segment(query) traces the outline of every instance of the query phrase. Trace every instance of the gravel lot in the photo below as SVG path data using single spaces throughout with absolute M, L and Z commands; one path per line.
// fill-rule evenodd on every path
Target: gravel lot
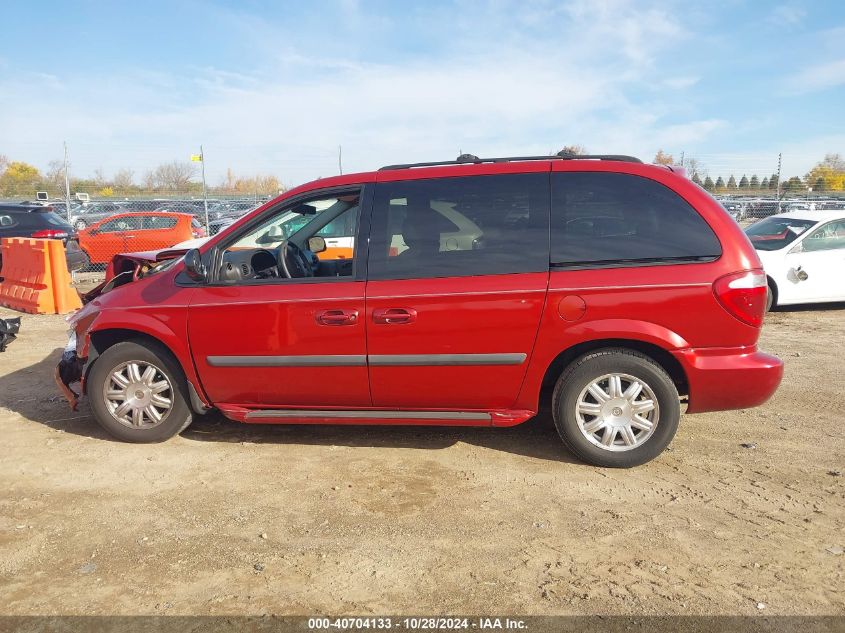
M 0 358 L 0 432 L 4 449 L 0 472 L 0 614 L 301 614 L 330 613 L 637 614 L 845 614 L 845 513 L 842 342 L 845 338 L 845 305 L 822 309 L 775 312 L 767 319 L 761 347 L 786 359 L 785 383 L 771 402 L 755 410 L 686 416 L 670 451 L 651 464 L 629 471 L 598 469 L 578 463 L 562 448 L 547 413 L 518 428 L 502 430 L 415 428 L 245 426 L 213 414 L 195 422 L 182 436 L 162 445 L 129 445 L 110 440 L 90 418 L 86 403 L 74 414 L 58 395 L 50 376 L 67 336 L 62 316 L 24 316 L 21 335 Z

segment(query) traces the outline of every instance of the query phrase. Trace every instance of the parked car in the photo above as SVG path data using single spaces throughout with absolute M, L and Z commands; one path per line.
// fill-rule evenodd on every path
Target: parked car
M 779 212 L 781 203 L 777 200 L 754 200 L 747 203 L 746 210 L 746 216 L 754 218 L 764 218 Z
M 205 221 L 205 209 L 203 201 L 167 201 L 157 207 L 157 211 L 177 213 L 188 213 L 193 215 L 203 222 Z
M 376 172 L 324 178 L 288 191 L 193 249 L 119 255 L 112 261 L 113 277 L 85 297 L 88 302 L 71 320 L 73 332 L 60 375 L 80 377 L 96 420 L 113 435 L 130 442 L 158 442 L 181 432 L 195 415 L 216 408 L 233 420 L 252 423 L 409 424 L 508 427 L 531 419 L 545 402 L 544 384 L 554 388 L 549 403 L 560 438 L 580 459 L 602 466 L 627 467 L 647 462 L 665 450 L 679 426 L 682 399 L 688 414 L 757 406 L 772 396 L 782 378 L 783 362 L 756 349 L 765 309 L 766 281 L 757 255 L 742 231 L 707 192 L 670 169 L 619 156 L 476 159 L 386 167 Z M 353 227 L 352 258 L 328 260 L 322 230 L 341 217 Z M 282 225 L 293 216 L 300 227 L 287 234 Z
M 68 216 L 67 206 L 64 200 L 54 200 L 49 202 L 49 206 L 51 206 L 56 214 L 63 219 L 67 220 Z M 71 218 L 72 217 L 79 214 L 82 204 L 71 202 L 70 209 Z
M 55 239 L 61 240 L 65 247 L 66 257 L 68 268 L 71 272 L 80 270 L 86 265 L 87 259 L 79 247 L 78 236 L 71 226 L 54 212 L 52 207 L 35 204 L 0 204 L 0 238 L 22 237 L 26 238 Z M 2 252 L 0 252 L 0 276 L 2 276 Z
M 79 232 L 79 245 L 93 264 L 104 264 L 110 262 L 115 255 L 122 252 L 155 250 L 169 247 L 184 240 L 201 236 L 201 227 L 192 226 L 194 219 L 192 215 L 163 212 L 142 212 L 138 213 L 121 213 L 100 221 Z
M 88 203 L 76 209 L 71 216 L 74 227 L 78 232 L 104 219 L 119 213 L 126 211 L 120 204 L 108 201 L 101 201 Z
M 731 216 L 738 222 L 743 221 L 746 217 L 746 206 L 743 202 L 735 200 L 724 199 L 719 201 L 720 203 Z
M 815 211 L 805 210 L 771 216 L 747 228 L 746 233 L 757 251 L 767 276 L 768 291 L 767 298 L 767 310 L 777 305 L 845 301 L 845 210 L 834 211 Z
M 824 210 L 834 210 L 841 211 L 845 210 L 845 200 L 828 200 L 817 203 L 817 209 Z

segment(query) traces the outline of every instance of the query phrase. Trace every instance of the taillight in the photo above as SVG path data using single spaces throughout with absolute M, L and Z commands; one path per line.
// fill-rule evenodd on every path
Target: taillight
M 742 322 L 754 327 L 762 326 L 765 311 L 767 291 L 767 281 L 765 273 L 759 269 L 730 274 L 716 280 L 713 285 L 713 290 L 716 297 L 725 309 L 733 316 Z
M 47 239 L 62 239 L 67 238 L 69 234 L 65 231 L 61 230 L 49 229 L 41 230 L 32 233 L 32 238 Z

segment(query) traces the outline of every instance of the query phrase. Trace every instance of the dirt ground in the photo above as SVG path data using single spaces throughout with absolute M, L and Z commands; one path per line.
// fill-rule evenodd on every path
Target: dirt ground
M 622 472 L 578 464 L 561 446 L 547 414 L 514 429 L 478 429 L 246 426 L 212 415 L 196 421 L 182 436 L 160 445 L 130 445 L 110 440 L 91 419 L 86 403 L 73 414 L 58 395 L 50 376 L 67 336 L 62 316 L 24 316 L 21 335 L 0 358 L 0 614 L 422 614 L 845 614 L 845 442 L 843 433 L 845 305 L 823 309 L 780 311 L 768 317 L 761 346 L 787 361 L 784 384 L 771 402 L 755 410 L 686 416 L 670 450 L 649 465 Z

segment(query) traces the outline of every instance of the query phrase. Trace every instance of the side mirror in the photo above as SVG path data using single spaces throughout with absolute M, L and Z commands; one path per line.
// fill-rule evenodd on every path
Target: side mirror
M 308 248 L 311 252 L 316 253 L 324 252 L 327 248 L 327 246 L 324 238 L 320 236 L 313 236 L 307 240 Z
M 185 272 L 190 279 L 197 282 L 202 282 L 206 280 L 206 269 L 201 259 L 200 253 L 198 249 L 191 249 L 184 255 Z

